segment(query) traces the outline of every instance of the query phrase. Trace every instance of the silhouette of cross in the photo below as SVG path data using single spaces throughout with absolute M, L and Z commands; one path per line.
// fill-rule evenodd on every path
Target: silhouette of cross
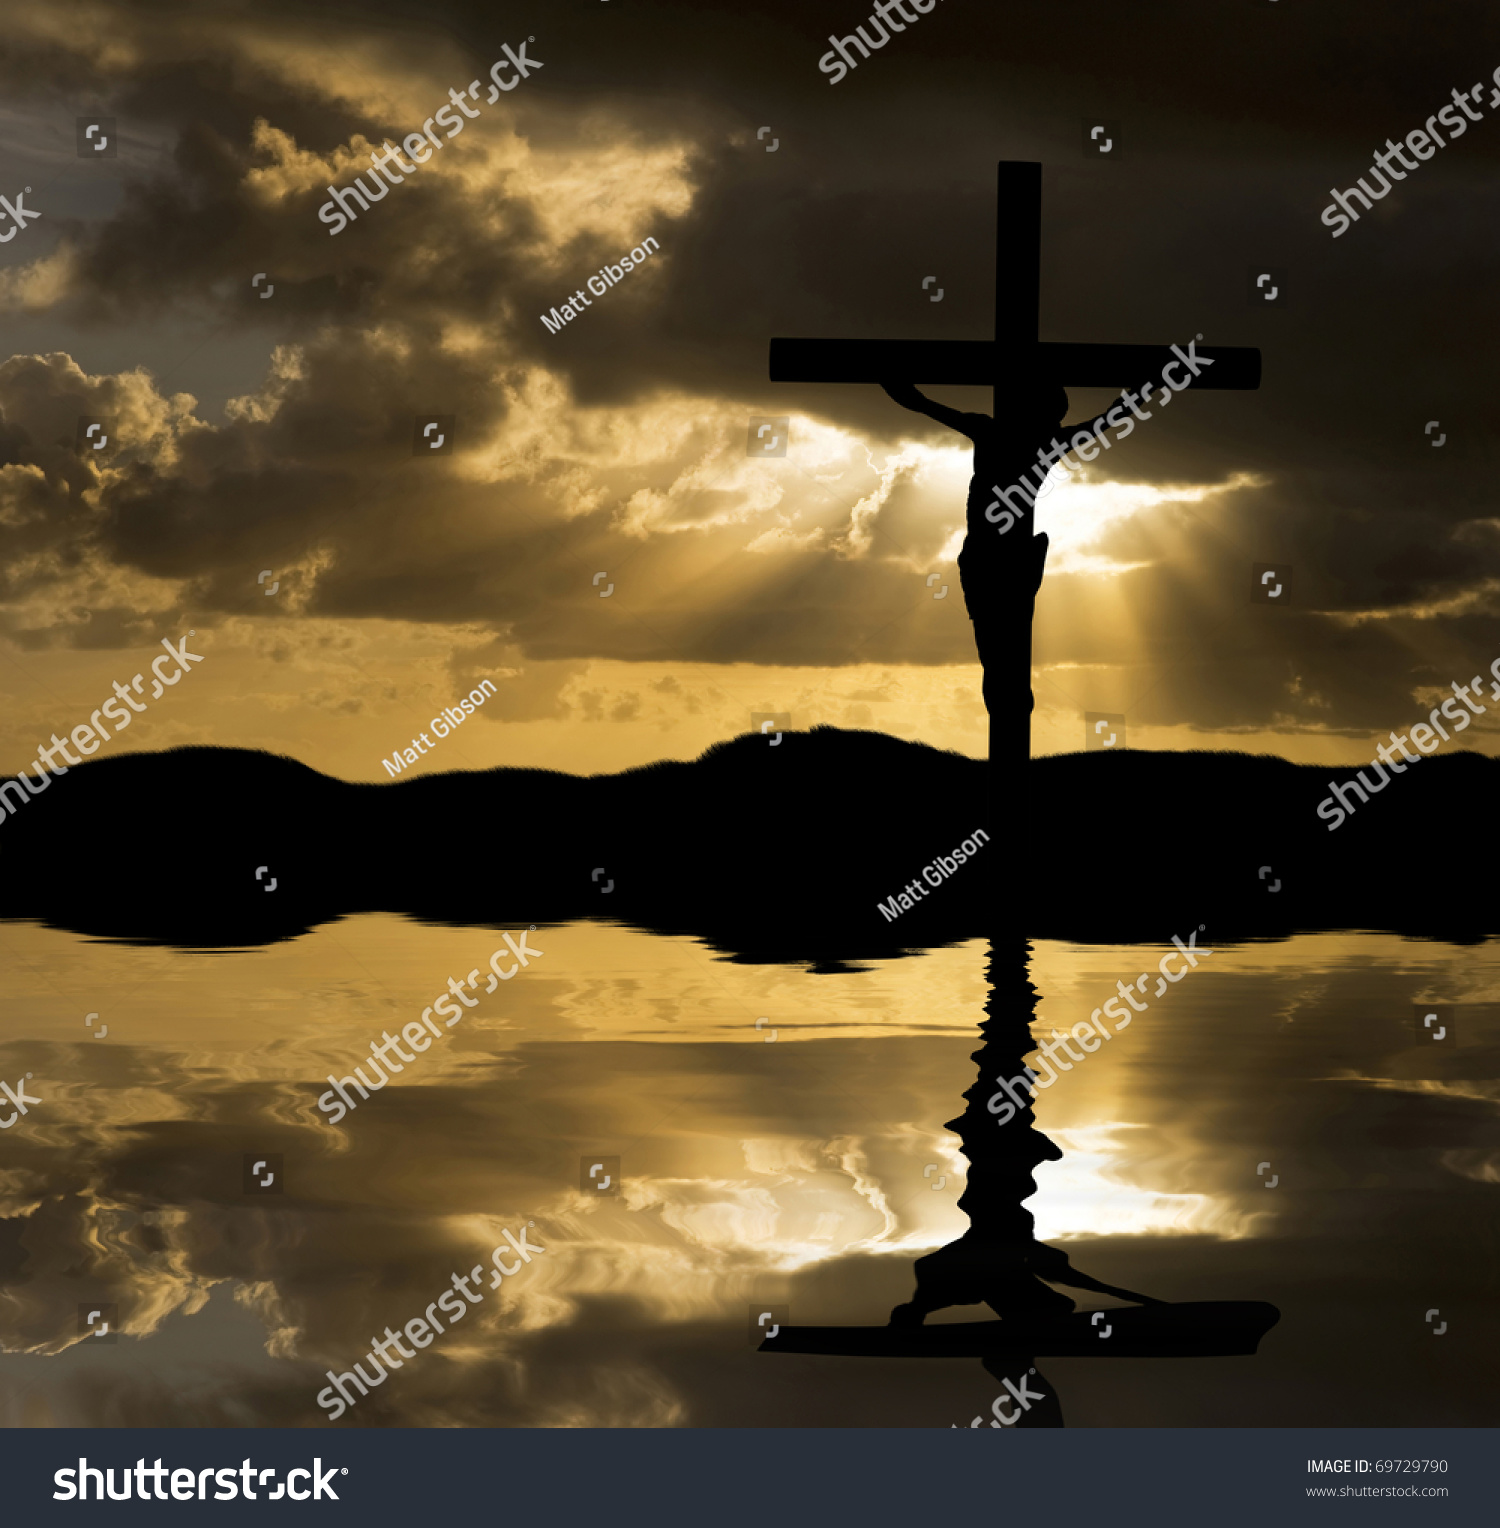
M 1175 357 L 1169 346 L 1039 342 L 1041 164 L 1028 162 L 999 162 L 998 173 L 994 340 L 988 341 L 809 339 L 773 338 L 770 342 L 770 380 L 774 382 L 875 383 L 898 380 L 920 385 L 987 385 L 996 389 L 996 409 L 1003 407 L 1004 378 L 1021 373 L 1038 383 L 1075 387 L 1126 387 L 1158 374 Z M 1206 389 L 1256 389 L 1260 383 L 1261 359 L 1258 348 L 1201 347 L 1195 352 L 1215 363 L 1189 385 Z
M 1159 374 L 1177 355 L 1169 346 L 1040 342 L 1038 338 L 1040 276 L 1041 164 L 1003 161 L 998 166 L 994 339 L 985 341 L 772 338 L 768 371 L 772 382 L 962 384 L 992 386 L 995 419 L 1004 418 L 1014 390 L 1042 387 L 1131 387 Z M 1014 633 L 1005 639 L 1003 689 L 1016 698 L 990 717 L 991 790 L 999 791 L 996 771 L 1022 768 L 1030 753 L 1031 614 L 1029 608 L 1018 611 Z M 1214 363 L 1187 385 L 1207 389 L 1256 389 L 1260 383 L 1261 351 L 1249 348 L 1199 347 L 1195 354 Z

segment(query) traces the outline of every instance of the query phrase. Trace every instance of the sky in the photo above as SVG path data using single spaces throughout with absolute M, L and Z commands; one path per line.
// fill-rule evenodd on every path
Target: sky
M 766 345 L 772 335 L 984 339 L 994 331 L 995 162 L 1043 163 L 1042 339 L 1259 346 L 1265 374 L 1259 391 L 1196 393 L 1046 495 L 1036 513 L 1053 544 L 1036 615 L 1034 753 L 1080 749 L 1086 711 L 1124 714 L 1131 747 L 1240 749 L 1349 764 L 1500 654 L 1493 428 L 1483 401 L 1497 296 L 1488 269 L 1497 212 L 1499 22 L 1488 8 L 1249 0 L 1140 7 L 939 2 L 834 84 L 817 60 L 864 21 L 863 1 L 715 8 L 634 0 L 573 0 L 561 5 L 120 4 L 11 8 L 0 53 L 0 193 L 41 214 L 0 251 L 0 768 L 14 772 L 190 629 L 203 662 L 108 750 L 206 743 L 273 749 L 346 779 L 385 779 L 380 762 L 486 677 L 498 690 L 419 770 L 537 765 L 589 773 L 696 754 L 767 712 L 985 752 L 978 668 L 957 582 L 968 444 L 865 385 L 771 384 Z M 1477 120 L 1335 239 L 1319 214 L 1382 149 L 1451 104 L 1453 89 L 1475 90 Z M 336 234 L 317 208 L 474 81 L 463 130 Z M 660 247 L 554 334 L 540 317 L 649 236 Z M 746 439 L 758 418 L 789 419 L 786 456 L 754 460 Z M 1251 602 L 1255 564 L 1291 568 L 1288 608 Z M 418 458 L 412 440 L 424 416 L 452 416 L 452 453 Z M 81 158 L 78 119 L 113 117 L 116 154 Z M 507 91 L 489 90 L 490 65 L 523 44 L 533 67 Z M 1092 119 L 1111 124 L 1114 158 L 1085 150 Z M 80 419 L 105 421 L 107 448 L 79 451 Z M 1078 390 L 1069 419 L 1090 418 L 1111 394 Z M 934 397 L 987 410 L 986 390 L 948 387 Z M 1481 717 L 1468 744 L 1494 754 L 1497 727 Z M 1259 269 L 1275 274 L 1276 302 L 1254 296 Z

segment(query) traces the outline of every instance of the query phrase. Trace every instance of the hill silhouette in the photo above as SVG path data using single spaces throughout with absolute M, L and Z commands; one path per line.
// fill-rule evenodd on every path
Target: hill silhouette
M 736 958 L 811 962 L 823 966 L 991 933 L 1000 921 L 1026 935 L 1089 942 L 1165 941 L 1206 923 L 1205 941 L 1283 936 L 1298 930 L 1369 928 L 1470 943 L 1497 929 L 1495 897 L 1462 867 L 1454 823 L 1480 820 L 1500 778 L 1498 762 L 1466 752 L 1427 757 L 1332 833 L 1315 812 L 1330 784 L 1354 772 L 1232 752 L 1097 752 L 1031 760 L 1026 793 L 1034 860 L 1020 859 L 1006 822 L 986 824 L 984 761 L 877 733 L 819 727 L 770 743 L 751 733 L 713 746 L 693 762 L 659 762 L 607 776 L 500 767 L 373 784 L 343 782 L 270 752 L 199 746 L 86 761 L 0 822 L 0 914 L 98 936 L 187 947 L 242 946 L 286 938 L 346 914 L 388 910 L 439 923 L 511 927 L 590 917 L 701 937 Z M 983 825 L 991 839 L 891 922 L 878 908 Z

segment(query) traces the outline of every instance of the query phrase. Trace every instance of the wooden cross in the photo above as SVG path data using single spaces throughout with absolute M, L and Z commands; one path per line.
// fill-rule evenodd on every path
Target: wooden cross
M 1169 346 L 1039 342 L 1041 164 L 1003 161 L 998 165 L 995 331 L 992 341 L 803 339 L 773 338 L 770 342 L 770 380 L 776 382 L 867 383 L 896 382 L 935 385 L 986 384 L 994 389 L 995 418 L 1003 417 L 1019 378 L 1024 386 L 1134 387 L 1156 376 L 1176 357 Z M 1005 715 L 990 717 L 991 767 L 1023 767 L 1030 753 L 1030 611 L 1008 654 L 1005 690 L 1023 692 Z M 1195 353 L 1214 363 L 1188 385 L 1207 389 L 1256 389 L 1260 383 L 1261 359 L 1259 349 L 1200 347 Z

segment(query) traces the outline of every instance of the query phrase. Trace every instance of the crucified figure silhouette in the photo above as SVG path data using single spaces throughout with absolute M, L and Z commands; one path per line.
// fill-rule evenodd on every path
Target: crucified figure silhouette
M 1090 421 L 1072 427 L 1067 444 L 1056 439 L 1070 403 L 1064 387 L 1043 387 L 1018 395 L 1015 406 L 1001 420 L 982 413 L 964 412 L 932 401 L 911 384 L 882 383 L 887 395 L 904 407 L 923 414 L 966 436 L 974 445 L 974 468 L 967 498 L 967 532 L 958 559 L 959 576 L 983 672 L 983 699 L 992 719 L 1017 701 L 1006 681 L 1014 667 L 1018 626 L 1025 625 L 1025 688 L 1030 702 L 1030 625 L 1050 540 L 1045 533 L 1027 535 L 1019 525 L 1050 469 L 1071 447 L 1072 438 L 1085 431 L 1107 446 L 1104 426 L 1107 415 L 1127 404 L 1127 393 Z

